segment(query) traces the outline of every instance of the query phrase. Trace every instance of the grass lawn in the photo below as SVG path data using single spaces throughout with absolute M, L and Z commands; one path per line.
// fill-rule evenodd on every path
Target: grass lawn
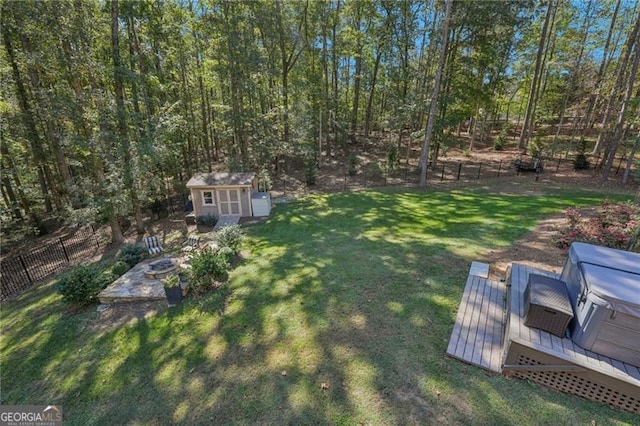
M 245 260 L 232 272 L 229 283 L 208 296 L 189 299 L 180 306 L 150 318 L 109 331 L 97 331 L 95 306 L 71 315 L 49 283 L 2 306 L 1 338 L 2 404 L 63 404 L 66 424 L 225 424 L 229 423 L 350 424 L 590 424 L 594 419 L 599 425 L 637 423 L 638 417 L 522 381 L 493 376 L 444 355 L 471 261 L 497 248 L 506 247 L 534 226 L 544 216 L 568 207 L 598 204 L 605 195 L 592 192 L 547 188 L 544 195 L 514 196 L 478 188 L 441 191 L 395 189 L 315 196 L 277 207 L 269 221 L 248 228 Z

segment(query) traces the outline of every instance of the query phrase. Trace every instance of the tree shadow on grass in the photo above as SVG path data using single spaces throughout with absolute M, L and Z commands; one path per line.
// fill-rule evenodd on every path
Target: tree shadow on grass
M 522 406 L 528 418 L 514 412 L 514 405 L 523 405 L 533 396 L 552 413 L 564 412 L 584 420 L 583 408 L 594 407 L 575 398 L 530 389 L 514 392 L 516 382 L 486 374 L 444 356 L 470 262 L 487 248 L 524 233 L 539 216 L 540 202 L 548 209 L 563 208 L 563 201 L 545 197 L 511 198 L 460 191 L 440 193 L 366 191 L 361 193 L 314 197 L 283 207 L 270 221 L 249 230 L 252 255 L 231 274 L 230 282 L 213 294 L 189 300 L 180 307 L 97 336 L 82 331 L 82 318 L 53 317 L 45 330 L 34 322 L 32 330 L 12 331 L 12 338 L 43 338 L 20 349 L 12 348 L 9 362 L 22 364 L 20 357 L 30 351 L 29 365 L 17 377 L 35 377 L 43 386 L 28 387 L 16 381 L 9 383 L 21 390 L 3 395 L 3 402 L 27 403 L 29 396 L 49 404 L 48 398 L 65 405 L 65 416 L 72 424 L 125 423 L 296 423 L 464 423 L 492 421 L 505 424 L 514 418 L 535 419 L 536 412 Z M 624 421 L 629 416 L 603 408 L 604 417 Z

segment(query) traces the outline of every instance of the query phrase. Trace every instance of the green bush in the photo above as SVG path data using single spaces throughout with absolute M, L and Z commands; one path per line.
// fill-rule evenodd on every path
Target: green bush
M 55 287 L 67 302 L 77 304 L 87 304 L 93 301 L 101 290 L 105 288 L 114 278 L 112 275 L 93 265 L 81 265 L 67 272 L 60 276 Z
M 257 183 L 257 187 L 258 191 L 265 192 L 271 190 L 272 186 L 272 180 L 269 171 L 264 167 L 259 170 L 256 176 Z
M 221 247 L 218 249 L 216 254 L 222 258 L 229 264 L 231 264 L 231 262 L 237 253 L 229 247 L 224 246 L 226 247 Z
M 189 270 L 189 284 L 191 291 L 197 294 L 201 294 L 214 288 L 216 284 L 224 279 L 229 263 L 226 255 L 221 254 L 219 249 L 217 252 L 209 248 L 195 252 L 191 257 L 189 261 L 191 267 Z
M 218 221 L 218 217 L 214 215 L 205 215 L 201 216 L 197 216 L 196 221 L 197 225 L 199 225 L 207 227 L 214 227 Z
M 130 268 L 129 264 L 122 260 L 118 260 L 112 265 L 111 270 L 112 273 L 117 276 L 121 276 L 127 272 Z
M 116 259 L 124 262 L 131 268 L 133 267 L 143 260 L 148 256 L 148 252 L 144 246 L 137 244 L 128 244 L 123 246 L 117 255 Z
M 365 169 L 367 178 L 371 179 L 372 180 L 378 180 L 383 178 L 384 172 L 381 166 L 378 162 L 372 162 L 367 164 Z
M 532 158 L 537 159 L 541 158 L 543 154 L 543 144 L 542 140 L 538 137 L 536 137 L 531 141 L 529 142 L 528 149 L 529 154 Z
M 305 181 L 308 186 L 311 186 L 316 184 L 317 178 L 317 171 L 316 162 L 312 159 L 308 159 L 305 164 Z
M 400 157 L 397 145 L 393 144 L 390 148 L 387 154 L 387 161 L 390 170 L 395 170 L 399 165 L 400 161 Z
M 505 147 L 507 140 L 507 136 L 509 127 L 506 124 L 502 129 L 501 131 L 495 139 L 493 145 L 493 149 L 496 151 L 503 151 Z
M 231 249 L 234 255 L 238 253 L 244 234 L 242 230 L 239 225 L 234 225 L 221 228 L 216 234 L 216 239 L 218 244 L 221 249 L 227 247 Z
M 359 161 L 358 157 L 354 154 L 351 154 L 349 158 L 349 168 L 348 172 L 349 176 L 356 176 L 358 172 Z
M 587 148 L 585 139 L 581 138 L 577 146 L 577 152 L 573 159 L 573 164 L 574 170 L 586 170 L 590 168 L 590 163 L 586 153 Z

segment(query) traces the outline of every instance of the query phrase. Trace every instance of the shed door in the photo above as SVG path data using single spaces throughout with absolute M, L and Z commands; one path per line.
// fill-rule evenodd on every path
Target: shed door
M 221 216 L 241 216 L 240 195 L 239 190 L 235 189 L 218 189 L 219 212 Z

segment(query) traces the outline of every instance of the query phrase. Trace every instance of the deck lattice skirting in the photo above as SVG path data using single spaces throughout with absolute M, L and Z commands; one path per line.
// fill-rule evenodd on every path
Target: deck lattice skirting
M 534 273 L 558 278 L 557 274 L 513 263 L 506 284 L 470 274 L 467 281 L 447 350 L 447 354 L 455 358 L 491 371 L 525 379 L 569 393 L 635 413 L 640 414 L 640 368 L 584 349 L 577 345 L 568 337 L 560 338 L 544 331 L 524 325 L 524 293 L 530 273 Z
M 530 273 L 560 278 L 556 274 L 513 263 L 508 281 L 511 285 L 508 301 L 508 311 L 504 353 L 503 374 L 528 379 L 540 384 L 629 411 L 640 414 L 640 368 L 584 349 L 567 337 L 561 338 L 544 331 L 524 326 L 524 294 Z

